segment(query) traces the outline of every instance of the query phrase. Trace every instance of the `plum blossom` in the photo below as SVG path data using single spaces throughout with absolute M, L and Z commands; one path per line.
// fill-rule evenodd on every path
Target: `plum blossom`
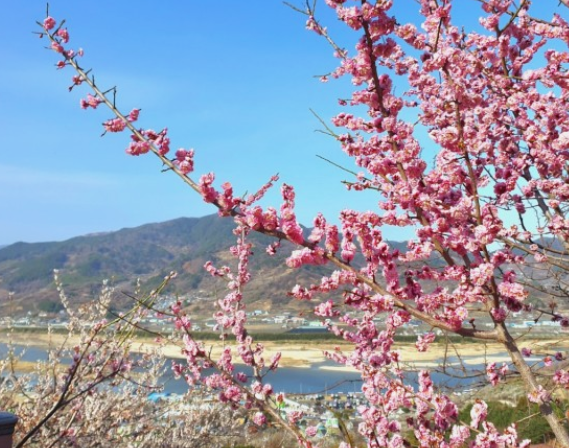
M 423 352 L 427 351 L 429 345 L 435 340 L 436 336 L 434 332 L 429 332 L 431 333 L 427 333 L 423 336 L 419 335 L 416 344 L 417 349 L 419 352 Z
M 443 430 L 447 430 L 458 417 L 458 409 L 455 403 L 454 403 L 447 397 L 443 395 L 437 395 L 434 400 L 435 408 L 435 415 L 434 413 L 435 424 Z
M 58 42 L 55 41 L 51 43 L 51 49 L 57 53 L 64 53 L 64 47 Z
M 51 30 L 55 27 L 56 23 L 56 21 L 53 17 L 49 16 L 44 19 L 43 24 L 45 30 Z
M 464 446 L 466 441 L 469 437 L 471 432 L 468 426 L 462 425 L 454 425 L 449 439 L 450 445 L 454 448 L 458 448 Z
M 98 105 L 102 102 L 102 100 L 90 94 L 87 94 L 87 98 L 85 99 L 81 99 L 80 101 L 80 105 L 82 109 L 86 109 L 89 107 L 96 109 Z
M 507 311 L 503 308 L 499 307 L 501 308 L 494 308 L 491 310 L 491 314 L 494 320 L 499 323 L 504 322 L 507 317 Z
M 264 413 L 260 412 L 256 412 L 253 417 L 253 421 L 256 425 L 260 426 L 264 426 L 267 422 L 267 419 Z
M 296 423 L 302 418 L 304 414 L 302 411 L 295 410 L 287 413 L 288 420 L 292 423 Z
M 306 436 L 312 438 L 310 437 L 314 437 L 317 433 L 318 430 L 316 426 L 308 426 L 305 431 Z
M 551 393 L 548 391 L 544 389 L 542 385 L 538 385 L 533 391 L 528 394 L 528 399 L 530 402 L 537 403 L 545 403 L 550 401 L 551 399 Z
M 567 389 L 569 389 L 569 371 L 563 370 L 557 370 L 554 375 L 553 380 L 555 383 Z
M 115 118 L 106 121 L 103 124 L 105 131 L 116 133 L 117 132 L 122 132 L 126 127 L 126 122 L 120 118 Z
M 60 37 L 63 43 L 68 43 L 69 41 L 69 34 L 67 28 L 61 28 L 57 31 L 56 35 Z
M 134 122 L 138 120 L 140 109 L 132 109 L 130 113 L 128 114 L 127 118 L 129 122 Z
M 484 401 L 480 400 L 476 400 L 472 407 L 470 412 L 471 420 L 471 427 L 475 428 L 479 428 L 480 423 L 485 421 L 487 417 L 488 413 L 488 406 Z

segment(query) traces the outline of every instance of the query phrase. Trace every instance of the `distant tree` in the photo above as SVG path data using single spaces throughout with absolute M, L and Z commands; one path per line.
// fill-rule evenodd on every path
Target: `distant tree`
M 325 0 L 342 22 L 360 36 L 353 51 L 336 43 L 314 15 L 313 5 L 299 11 L 307 17 L 306 26 L 332 44 L 340 65 L 324 79 L 349 76 L 355 88 L 350 98 L 339 101 L 347 109 L 331 120 L 339 130 L 327 129 L 362 172 L 346 184 L 353 191 L 370 190 L 377 194 L 377 211 L 343 210 L 339 228 L 317 213 L 311 234 L 306 238 L 295 216 L 295 190 L 283 183 L 281 208 L 261 208 L 257 203 L 279 179 L 275 176 L 253 196 L 236 197 L 229 182 L 216 186 L 213 172 L 194 177 L 194 149 L 181 149 L 169 157 L 170 140 L 166 132 L 136 127 L 139 109 L 123 114 L 80 62 L 81 52 L 70 50 L 67 29 L 48 16 L 41 25 L 59 59 L 57 66 L 74 68 L 73 86 L 86 84 L 93 90 L 80 104 L 85 109 L 106 105 L 115 115 L 103 124 L 105 132 L 130 131 L 129 155 L 153 153 L 205 201 L 217 207 L 220 215 L 235 219 L 237 243 L 231 250 L 238 263 L 237 270 L 205 264 L 209 273 L 227 279 L 230 292 L 219 303 L 215 316 L 220 327 L 236 336 L 237 348 L 228 347 L 215 361 L 204 345 L 193 338 L 191 323 L 178 304 L 172 307 L 176 327 L 182 331 L 187 361 L 174 367 L 191 384 L 199 382 L 218 390 L 221 402 L 258 410 L 252 420 L 262 426 L 271 418 L 295 434 L 301 446 L 312 446 L 315 429 L 299 430 L 300 411 L 283 418 L 275 410 L 284 399 L 263 381 L 266 373 L 278 367 L 279 356 L 267 362 L 247 331 L 243 296 L 251 276 L 248 267 L 251 249 L 247 236 L 258 231 L 276 239 L 266 250 L 273 254 L 284 239 L 297 247 L 286 260 L 289 267 L 330 264 L 337 270 L 316 284 L 296 285 L 290 293 L 302 301 L 327 293 L 331 299 L 315 306 L 315 313 L 328 321 L 330 331 L 353 344 L 353 352 L 326 353 L 330 358 L 361 371 L 367 405 L 358 410 L 363 421 L 358 428 L 370 447 L 402 447 L 410 431 L 422 447 L 459 447 L 469 442 L 479 447 L 518 446 L 516 426 L 500 431 L 487 419 L 487 404 L 478 400 L 471 409 L 470 421 L 462 422 L 452 397 L 436 391 L 428 371 L 420 371 L 417 391 L 404 379 L 393 344 L 397 331 L 412 318 L 426 323 L 433 329 L 417 338 L 417 350 L 424 351 L 435 338 L 435 330 L 502 345 L 511 358 L 511 364 L 485 366 L 488 379 L 494 385 L 504 380 L 510 368 L 522 377 L 529 401 L 536 403 L 560 446 L 569 447 L 566 417 L 559 417 L 556 390 L 569 388 L 569 372 L 558 368 L 549 387 L 540 384 L 527 358 L 532 352 L 513 336 L 506 322 L 518 311 L 532 312 L 534 321 L 548 319 L 565 328 L 569 326 L 566 312 L 569 259 L 569 107 L 567 0 L 562 0 L 552 18 L 542 15 L 544 1 L 480 0 L 480 26 L 471 29 L 454 19 L 468 2 L 429 0 L 408 3 L 419 10 L 421 19 L 411 24 L 404 16 L 392 17 L 390 0 L 363 1 Z M 406 249 L 395 249 L 383 238 L 383 227 L 413 228 L 415 235 Z M 245 375 L 233 366 L 235 355 L 253 369 L 254 383 L 248 388 Z M 472 309 L 482 310 L 492 322 L 492 328 L 482 329 L 471 316 Z M 402 425 L 395 412 L 404 407 L 411 415 Z M 560 354 L 543 359 L 546 365 L 558 363 L 564 356 Z M 381 316 L 387 328 L 380 332 L 372 319 Z M 542 309 L 535 306 L 540 295 L 550 304 Z M 530 272 L 540 272 L 539 278 L 524 278 Z M 217 373 L 205 374 L 204 367 L 214 367 Z M 351 446 L 349 436 L 341 446 Z M 427 156 L 436 148 L 434 160 Z
M 51 300 L 43 300 L 38 303 L 38 310 L 41 311 L 49 313 L 56 313 L 64 309 L 63 305 L 59 301 Z

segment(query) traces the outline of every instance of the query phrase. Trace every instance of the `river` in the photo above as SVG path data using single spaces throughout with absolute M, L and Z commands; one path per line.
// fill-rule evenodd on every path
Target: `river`
M 352 393 L 361 391 L 361 378 L 357 372 L 348 372 L 330 369 L 337 364 L 330 361 L 313 364 L 310 368 L 302 367 L 281 367 L 277 371 L 268 373 L 264 381 L 270 383 L 275 391 L 282 391 L 288 393 L 316 393 L 335 392 Z M 435 384 L 441 387 L 456 388 L 465 388 L 478 381 L 484 380 L 484 377 L 468 378 L 456 378 L 433 370 L 432 377 Z M 15 346 L 15 353 L 24 361 L 32 362 L 47 359 L 47 353 L 45 349 L 32 347 Z M 176 379 L 171 372 L 167 371 L 162 377 L 166 393 L 183 393 L 189 388 L 183 379 Z M 405 374 L 411 386 L 416 382 L 416 372 L 406 372 Z M 0 357 L 6 357 L 8 349 L 7 344 L 0 343 Z M 243 371 L 250 376 L 251 370 L 244 366 L 236 365 L 236 371 Z M 483 365 L 469 366 L 472 370 L 483 371 Z M 453 371 L 457 376 L 461 373 L 457 371 Z M 63 360 L 65 364 L 70 360 Z

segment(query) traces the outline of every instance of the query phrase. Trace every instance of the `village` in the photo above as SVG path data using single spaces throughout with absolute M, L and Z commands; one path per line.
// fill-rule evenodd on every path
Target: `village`
M 337 322 L 325 321 L 307 312 L 307 317 L 301 316 L 294 312 L 280 309 L 274 312 L 258 309 L 254 309 L 247 312 L 248 326 L 253 333 L 282 333 L 327 332 L 327 324 L 338 324 Z M 523 334 L 531 332 L 532 337 L 552 337 L 569 331 L 549 316 L 542 315 L 537 321 L 533 313 L 523 312 L 511 313 L 507 326 L 516 334 Z M 0 317 L 0 325 L 27 328 L 64 328 L 68 323 L 66 311 L 62 309 L 57 312 L 29 311 L 22 315 L 14 317 L 10 316 Z M 200 294 L 182 295 L 162 295 L 157 301 L 162 309 L 166 311 L 179 300 L 185 307 L 199 303 L 211 304 L 212 300 L 203 290 Z M 152 331 L 167 331 L 167 325 L 171 319 L 166 312 L 162 315 L 152 312 L 148 312 L 147 316 L 141 319 L 140 325 Z M 193 331 L 202 332 L 217 332 L 217 323 L 212 317 L 203 314 L 191 316 Z M 429 326 L 418 320 L 412 319 L 403 325 L 398 334 L 402 336 L 419 335 L 431 330 Z M 483 312 L 471 311 L 469 322 L 464 324 L 486 329 L 494 325 L 490 318 Z M 385 328 L 385 320 L 379 315 L 373 320 L 378 328 Z M 362 313 L 355 312 L 354 317 L 361 317 Z M 113 319 L 111 314 L 108 319 Z

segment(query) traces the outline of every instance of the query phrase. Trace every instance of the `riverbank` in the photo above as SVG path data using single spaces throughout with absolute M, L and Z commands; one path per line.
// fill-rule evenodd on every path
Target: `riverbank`
M 501 362 L 508 362 L 509 358 L 502 345 L 494 343 L 453 343 L 449 344 L 433 343 L 426 352 L 418 352 L 413 343 L 396 343 L 394 347 L 399 352 L 401 367 L 418 368 L 434 368 L 452 360 L 460 359 L 466 365 L 477 365 L 484 364 L 490 361 Z M 262 342 L 265 349 L 265 359 L 267 363 L 276 352 L 281 352 L 280 367 L 311 368 L 317 366 L 322 369 L 352 372 L 352 368 L 340 365 L 330 365 L 324 353 L 326 351 L 333 351 L 337 348 L 346 352 L 350 351 L 350 345 L 343 343 L 333 343 L 329 341 L 293 342 L 282 341 L 276 342 Z M 80 343 L 79 337 L 68 338 L 67 335 L 56 333 L 40 333 L 12 332 L 11 337 L 12 344 L 39 348 L 58 347 L 64 344 L 71 347 Z M 137 338 L 132 345 L 132 350 L 141 353 L 149 352 L 161 346 L 165 356 L 171 358 L 183 358 L 181 345 L 176 345 L 172 343 L 162 344 L 148 338 Z M 559 339 L 529 339 L 524 342 L 524 346 L 530 348 L 535 356 L 542 356 L 566 349 L 567 341 Z M 207 349 L 211 351 L 215 359 L 221 352 L 224 346 L 220 342 L 206 341 L 205 345 Z M 9 343 L 7 335 L 0 335 L 0 343 Z M 234 362 L 239 363 L 237 357 Z

